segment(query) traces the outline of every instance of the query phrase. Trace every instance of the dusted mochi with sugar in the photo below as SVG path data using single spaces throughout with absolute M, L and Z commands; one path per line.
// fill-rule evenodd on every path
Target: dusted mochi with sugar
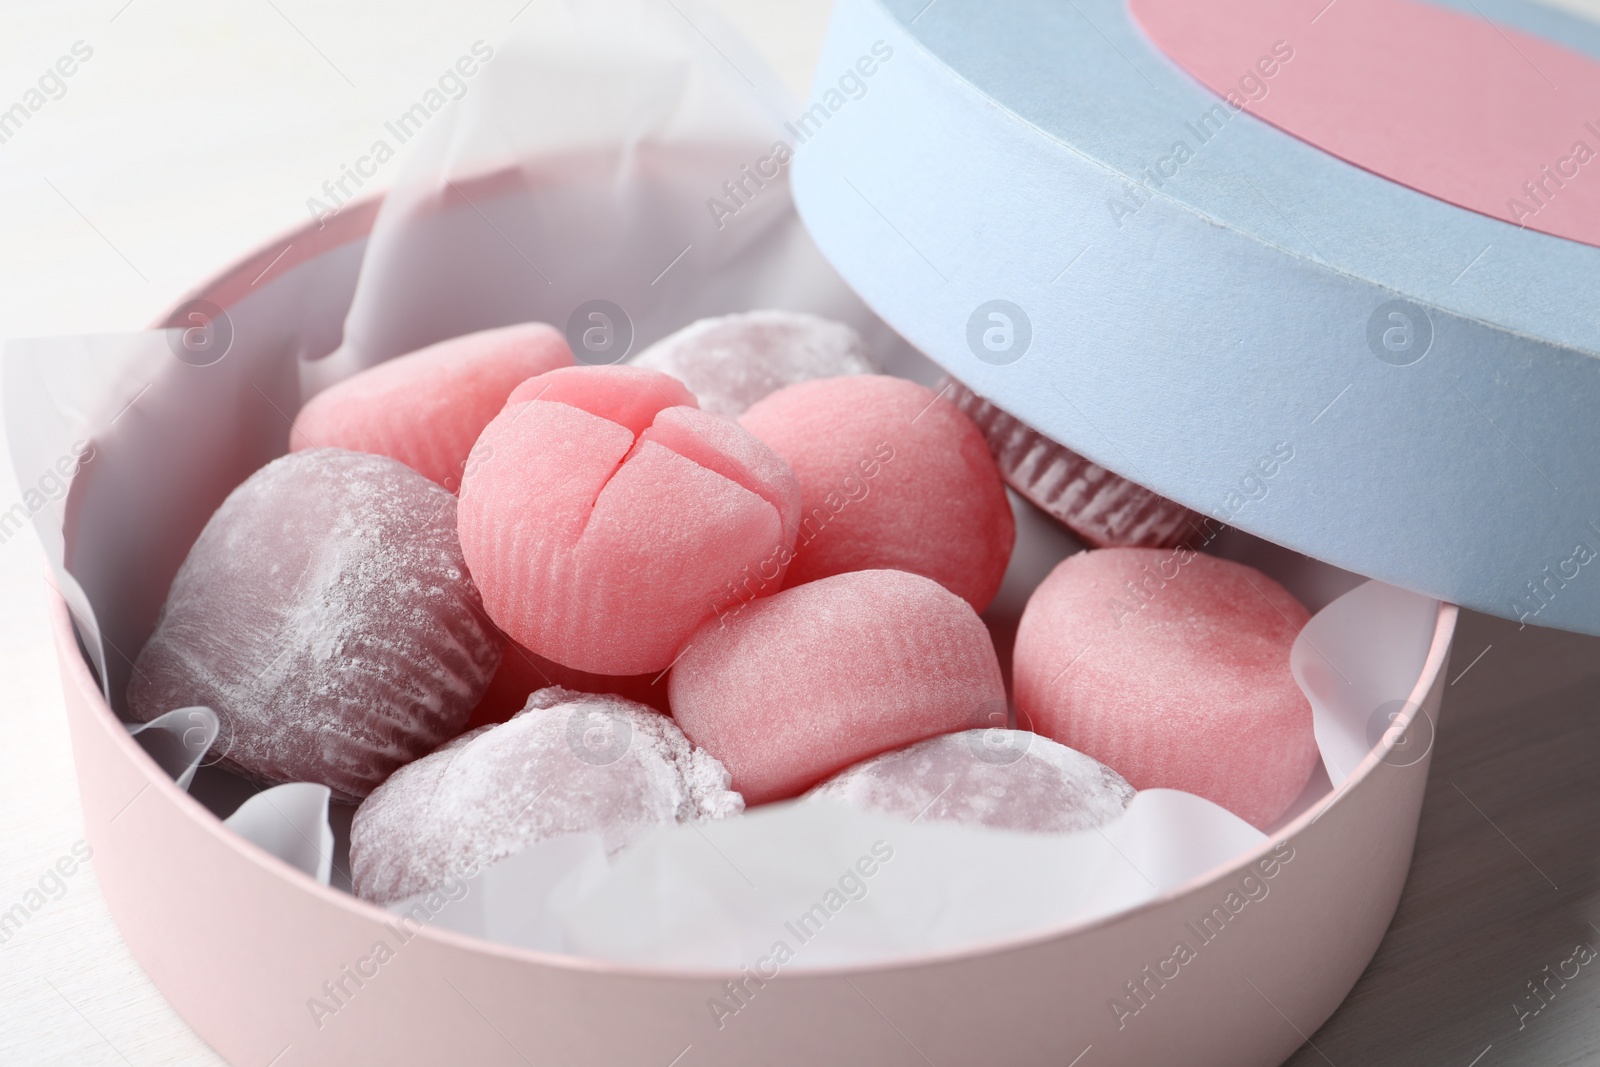
M 454 496 L 394 459 L 340 450 L 292 453 L 265 465 L 231 493 L 209 520 L 175 577 L 155 629 L 137 658 L 127 692 L 130 713 L 142 722 L 184 706 L 211 706 L 222 722 L 216 749 L 224 764 L 259 782 L 325 783 L 341 800 L 364 797 L 393 771 L 460 732 L 487 687 L 501 657 L 501 637 L 484 614 L 456 540 Z
M 1136 792 L 1116 771 L 1081 753 L 1032 732 L 995 727 L 942 735 L 860 762 L 813 789 L 806 799 L 826 799 L 911 820 L 949 822 L 975 827 L 1043 833 L 1060 833 L 1098 828 L 1122 815 Z
M 531 379 L 519 386 L 477 442 L 460 497 L 460 535 L 463 552 L 491 619 L 520 646 L 564 666 L 605 676 L 664 671 L 696 627 L 741 595 L 777 591 L 793 544 L 800 498 L 794 476 L 782 459 L 733 421 L 698 410 L 682 383 L 652 370 L 625 365 L 570 367 Z
M 770 393 L 796 383 L 813 379 L 876 373 L 878 364 L 861 336 L 848 325 L 805 313 L 777 310 L 761 310 L 699 320 L 648 347 L 629 362 L 676 377 L 693 392 L 704 410 L 735 418 Z
M 1123 548 L 1094 550 L 1066 558 L 1039 586 L 1024 609 L 1016 640 L 1013 669 L 1018 712 L 1039 732 L 1111 766 L 1138 789 L 1171 787 L 1209 799 L 1262 830 L 1279 818 L 1304 788 L 1319 757 L 1310 705 L 1290 672 L 1289 651 L 1310 613 L 1279 584 L 1253 568 L 1181 548 L 1170 550 Z
M 971 418 L 984 436 L 1006 483 L 1089 545 L 1096 547 L 1172 547 L 1200 528 L 1201 520 L 1190 510 L 1117 475 L 1032 430 L 1014 417 L 952 380 L 944 384 L 955 404 Z
M 805 382 L 780 390 L 753 406 L 740 422 L 787 461 L 799 480 L 803 511 L 787 584 L 792 586 L 851 571 L 882 568 L 904 570 L 934 579 L 982 612 L 998 591 L 1015 541 L 1014 519 L 999 472 L 980 432 L 964 413 L 933 391 L 907 380 L 879 374 Z
M 575 362 L 561 331 L 542 323 L 524 323 L 451 338 L 364 370 L 320 392 L 304 405 L 295 419 L 289 442 L 291 450 L 331 447 L 391 456 L 453 492 L 459 488 L 469 453 L 485 426 L 499 412 L 515 387 L 526 379 Z
M 744 810 L 742 797 L 729 789 L 729 774 L 716 759 L 691 745 L 671 718 L 620 697 L 578 693 L 554 686 L 531 695 L 525 708 L 506 723 L 470 731 L 395 773 L 360 806 L 351 825 L 350 863 L 355 894 L 383 905 L 433 891 L 545 839 L 572 833 L 596 833 L 613 855 L 656 826 L 733 816 Z
M 504 722 L 522 710 L 531 694 L 553 686 L 584 693 L 617 695 L 663 712 L 669 712 L 665 674 L 660 672 L 623 676 L 600 675 L 569 668 L 540 656 L 507 639 L 501 661 L 487 690 L 468 720 L 467 729 Z
M 700 627 L 668 677 L 672 712 L 689 738 L 724 762 L 735 786 L 753 805 L 795 796 L 821 779 L 870 756 L 939 734 L 976 727 L 1004 714 L 1006 702 L 998 661 L 988 631 L 971 606 L 932 580 L 903 571 L 867 570 L 834 576 L 785 590 Z

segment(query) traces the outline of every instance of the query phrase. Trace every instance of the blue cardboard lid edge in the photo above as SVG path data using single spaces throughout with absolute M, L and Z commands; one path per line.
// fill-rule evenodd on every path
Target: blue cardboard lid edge
M 1108 468 L 1226 523 L 1350 570 L 1482 611 L 1535 624 L 1600 634 L 1600 366 L 1591 355 L 1424 304 L 1208 218 L 1174 198 L 1154 196 L 1142 202 L 1140 227 L 1116 226 L 1104 202 L 1124 193 L 1125 175 L 1026 123 L 948 69 L 875 0 L 839 0 L 819 70 L 818 99 L 865 55 L 879 55 L 867 89 L 798 131 L 793 181 L 798 208 L 821 252 L 879 314 L 952 374 L 1034 427 Z

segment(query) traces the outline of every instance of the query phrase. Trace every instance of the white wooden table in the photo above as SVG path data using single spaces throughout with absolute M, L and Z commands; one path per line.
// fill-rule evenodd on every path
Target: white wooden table
M 307 217 L 305 201 L 369 144 L 376 130 L 479 38 L 494 41 L 525 0 L 454 0 L 449 4 L 249 0 L 217 6 L 195 0 L 102 0 L 0 7 L 0 110 L 10 106 L 80 40 L 93 54 L 0 150 L 0 337 L 124 330 L 148 323 L 196 281 Z M 1378 957 L 1345 1005 L 1291 1064 L 1561 1065 L 1600 1061 L 1600 965 L 1586 968 L 1519 1031 L 1513 1004 L 1530 1000 L 1526 984 L 1588 939 L 1600 947 L 1600 881 L 1600 641 L 1517 627 L 1467 614 L 1458 637 L 1455 672 L 1493 645 L 1448 691 L 1410 886 Z M 0 543 L 0 886 L 0 912 L 23 900 L 44 900 L 22 932 L 0 945 L 0 1065 L 208 1065 L 221 1063 L 171 1011 L 128 953 L 103 906 L 91 861 L 58 881 L 47 874 L 82 840 L 79 807 L 53 653 L 46 626 L 39 546 L 29 530 Z M 800 94 L 826 24 L 827 0 L 722 0 L 718 4 Z M 8 457 L 0 455 L 0 511 L 19 498 Z M 1600 0 L 1560 0 L 1564 6 L 1600 17 Z

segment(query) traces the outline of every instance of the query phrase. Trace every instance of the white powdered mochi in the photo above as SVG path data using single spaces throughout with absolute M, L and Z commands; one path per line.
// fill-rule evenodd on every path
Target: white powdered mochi
M 808 314 L 777 310 L 763 310 L 699 320 L 648 347 L 629 362 L 676 377 L 696 396 L 703 410 L 735 419 L 756 402 L 783 387 L 814 379 L 877 373 L 877 362 L 859 334 L 847 325 Z
M 805 799 L 827 798 L 868 810 L 914 819 L 1031 832 L 1056 833 L 1098 828 L 1123 814 L 1136 792 L 1116 771 L 1075 750 L 1028 731 L 989 728 L 945 734 L 860 762 L 814 788 Z
M 428 892 L 548 838 L 581 831 L 598 834 L 613 855 L 655 826 L 732 816 L 744 811 L 743 797 L 729 789 L 730 775 L 714 757 L 692 745 L 669 716 L 624 698 L 551 687 L 532 693 L 524 709 L 507 722 L 470 731 L 395 773 L 362 804 L 352 823 L 350 859 L 355 893 L 383 905 Z
M 221 763 L 261 783 L 308 782 L 326 784 L 340 800 L 363 798 L 393 771 L 461 731 L 499 664 L 503 639 L 485 615 L 458 545 L 455 496 L 395 459 L 334 449 L 293 452 L 264 466 L 231 493 L 207 523 L 173 581 L 154 632 L 137 659 L 126 695 L 132 717 L 146 722 L 178 707 L 209 705 L 222 723 L 216 747 Z

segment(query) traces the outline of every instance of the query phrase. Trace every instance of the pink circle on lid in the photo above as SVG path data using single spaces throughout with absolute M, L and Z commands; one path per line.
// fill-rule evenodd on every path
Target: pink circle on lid
M 1600 247 L 1600 63 L 1567 48 L 1475 15 L 1412 0 L 1129 0 L 1131 12 L 1155 45 L 1202 84 L 1253 115 L 1340 159 L 1448 203 L 1547 234 Z

